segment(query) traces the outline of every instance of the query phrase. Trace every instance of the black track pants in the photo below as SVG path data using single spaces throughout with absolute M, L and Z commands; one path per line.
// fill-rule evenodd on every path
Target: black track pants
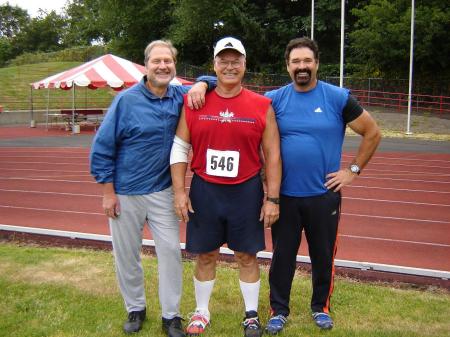
M 333 289 L 334 267 L 334 258 L 337 246 L 337 234 L 340 212 L 341 196 L 339 192 L 329 191 L 323 195 L 311 197 L 293 197 L 281 196 L 280 205 L 280 218 L 272 227 L 273 255 L 269 276 L 270 292 L 270 301 L 272 313 L 276 315 L 280 314 L 289 315 L 289 303 L 292 283 L 296 266 L 296 256 L 300 245 L 302 229 L 304 230 L 309 249 L 309 255 L 311 259 L 313 292 L 311 302 L 311 308 L 313 312 L 329 312 L 331 295 Z

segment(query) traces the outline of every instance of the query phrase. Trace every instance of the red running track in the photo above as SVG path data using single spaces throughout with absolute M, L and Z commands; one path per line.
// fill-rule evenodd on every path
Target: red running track
M 340 225 L 337 259 L 444 271 L 450 272 L 450 154 L 389 153 L 381 152 L 376 155 L 360 177 L 343 191 L 342 219 Z M 101 208 L 101 190 L 88 173 L 88 148 L 46 148 L 0 147 L 0 225 L 33 227 L 98 234 L 109 234 L 109 229 Z M 307 255 L 307 244 L 303 239 L 299 255 Z M 267 250 L 271 251 L 270 230 L 266 231 Z M 346 166 L 353 154 L 345 153 L 342 164 Z M 181 241 L 185 240 L 185 225 L 181 224 Z M 145 238 L 151 238 L 150 233 L 146 231 Z M 191 177 L 186 177 L 188 185 Z

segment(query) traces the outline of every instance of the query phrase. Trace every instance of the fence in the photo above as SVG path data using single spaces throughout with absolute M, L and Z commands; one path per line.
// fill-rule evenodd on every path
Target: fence
M 408 94 L 400 91 L 386 90 L 386 80 L 371 78 L 365 79 L 345 78 L 344 85 L 351 90 L 353 94 L 364 107 L 378 107 L 395 111 L 406 111 L 408 104 Z M 0 110 L 27 110 L 31 108 L 31 95 L 33 95 L 33 109 L 47 109 L 47 102 L 50 109 L 63 109 L 72 107 L 72 90 L 67 91 L 55 89 L 49 90 L 42 89 L 30 91 L 27 99 L 25 91 L 17 98 L 13 95 L 4 96 L 0 94 Z M 414 93 L 412 97 L 412 106 L 414 113 L 419 114 L 427 113 L 437 117 L 450 116 L 450 96 L 442 95 L 429 95 Z M 105 108 L 109 106 L 113 97 L 118 92 L 108 89 L 92 90 L 85 88 L 77 88 L 75 98 L 75 104 L 77 108 Z M 246 73 L 245 86 L 249 89 L 262 94 L 290 82 L 288 75 L 272 75 L 253 73 Z M 334 77 L 326 77 L 325 81 L 335 84 L 338 78 Z M 390 87 L 400 86 L 401 80 L 391 81 Z M 195 72 L 201 73 L 201 68 L 196 68 Z M 190 75 L 194 74 L 192 70 L 185 75 Z M 196 78 L 187 76 L 191 80 Z M 262 85 L 258 83 L 264 83 L 270 85 Z

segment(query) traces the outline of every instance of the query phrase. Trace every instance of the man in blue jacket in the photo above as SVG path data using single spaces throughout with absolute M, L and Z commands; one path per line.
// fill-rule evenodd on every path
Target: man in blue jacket
M 169 163 L 170 152 L 183 101 L 183 96 L 189 88 L 170 84 L 176 73 L 176 50 L 169 41 L 156 40 L 150 43 L 145 50 L 145 65 L 147 73 L 139 83 L 118 95 L 112 103 L 94 139 L 90 156 L 91 173 L 103 187 L 103 209 L 109 220 L 118 282 L 128 314 L 128 318 L 123 327 L 125 333 L 132 333 L 140 330 L 146 317 L 146 303 L 143 273 L 140 254 L 142 242 L 142 232 L 144 225 L 148 223 L 154 240 L 158 262 L 159 284 L 159 296 L 162 312 L 162 327 L 169 337 L 178 337 L 185 336 L 182 328 L 179 308 L 182 289 L 182 268 L 179 235 L 179 222 L 174 212 Z M 206 83 L 200 82 L 193 86 L 197 89 L 190 95 L 194 100 L 195 106 L 200 105 L 206 90 Z

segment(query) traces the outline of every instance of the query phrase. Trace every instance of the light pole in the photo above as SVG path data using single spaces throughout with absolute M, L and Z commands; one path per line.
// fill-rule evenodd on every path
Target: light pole
M 311 40 L 314 40 L 314 19 L 315 9 L 314 0 L 311 0 Z
M 340 57 L 340 87 L 343 87 L 344 65 L 344 41 L 345 21 L 345 0 L 341 0 L 341 36 Z
M 410 53 L 409 76 L 409 81 L 408 102 L 407 125 L 406 135 L 411 135 L 412 133 L 410 130 L 411 114 L 412 92 L 413 70 L 414 48 L 414 31 L 415 9 L 415 4 L 414 0 L 412 0 L 411 3 L 411 19 L 410 46 Z

